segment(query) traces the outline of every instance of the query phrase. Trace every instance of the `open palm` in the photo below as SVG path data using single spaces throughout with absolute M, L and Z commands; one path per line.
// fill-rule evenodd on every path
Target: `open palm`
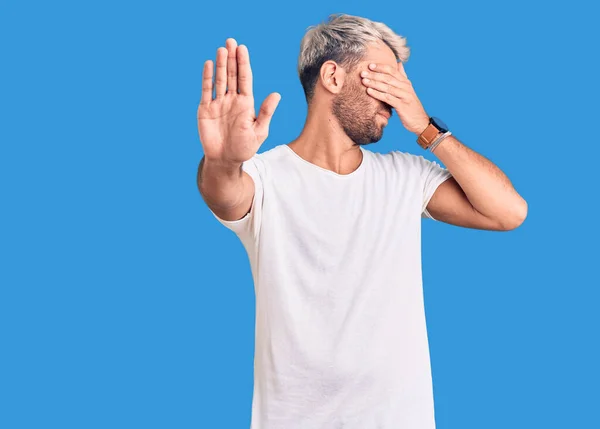
M 206 159 L 223 163 L 241 163 L 251 158 L 268 136 L 269 124 L 281 97 L 278 93 L 271 93 L 262 104 L 258 117 L 256 116 L 252 91 L 252 77 L 248 49 L 243 45 L 237 46 L 237 42 L 231 38 L 226 41 L 227 48 L 220 47 L 217 51 L 215 81 L 213 85 L 213 63 L 210 59 L 204 63 L 201 101 L 197 113 L 199 135 Z M 215 96 L 213 99 L 213 86 L 215 91 Z

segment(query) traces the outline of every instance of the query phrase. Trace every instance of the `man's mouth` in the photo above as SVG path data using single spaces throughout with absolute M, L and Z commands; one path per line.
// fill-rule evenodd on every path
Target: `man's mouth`
M 378 113 L 383 116 L 387 119 L 388 119 L 392 116 L 391 115 L 389 112 L 385 111 L 382 111 Z

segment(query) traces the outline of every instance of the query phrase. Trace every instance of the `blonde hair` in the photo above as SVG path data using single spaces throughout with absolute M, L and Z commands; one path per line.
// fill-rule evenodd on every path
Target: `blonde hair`
M 332 60 L 351 71 L 365 55 L 368 44 L 381 40 L 390 47 L 399 61 L 406 62 L 410 54 L 410 49 L 406 44 L 406 39 L 395 33 L 386 25 L 380 22 L 375 22 L 366 18 L 344 14 L 331 14 L 327 22 L 309 27 L 301 42 L 300 52 L 298 60 L 298 73 L 308 103 L 313 97 L 321 66 L 325 61 Z

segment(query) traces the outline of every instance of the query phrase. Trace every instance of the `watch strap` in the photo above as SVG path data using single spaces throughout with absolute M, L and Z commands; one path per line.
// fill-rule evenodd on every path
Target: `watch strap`
M 424 131 L 417 137 L 417 142 L 423 149 L 427 150 L 432 143 L 443 133 L 432 123 L 430 118 L 430 122 Z

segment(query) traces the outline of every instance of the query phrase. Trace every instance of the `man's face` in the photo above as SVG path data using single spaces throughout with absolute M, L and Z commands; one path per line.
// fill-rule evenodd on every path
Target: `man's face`
M 375 45 L 370 46 L 364 58 L 346 77 L 341 91 L 334 99 L 332 105 L 332 112 L 349 138 L 356 144 L 363 145 L 378 142 L 382 137 L 384 128 L 387 124 L 386 116 L 392 116 L 392 110 L 391 106 L 370 96 L 366 91 L 367 87 L 362 84 L 360 73 L 364 70 L 368 70 L 369 63 L 389 64 L 396 68 L 397 62 L 392 50 L 381 41 Z

